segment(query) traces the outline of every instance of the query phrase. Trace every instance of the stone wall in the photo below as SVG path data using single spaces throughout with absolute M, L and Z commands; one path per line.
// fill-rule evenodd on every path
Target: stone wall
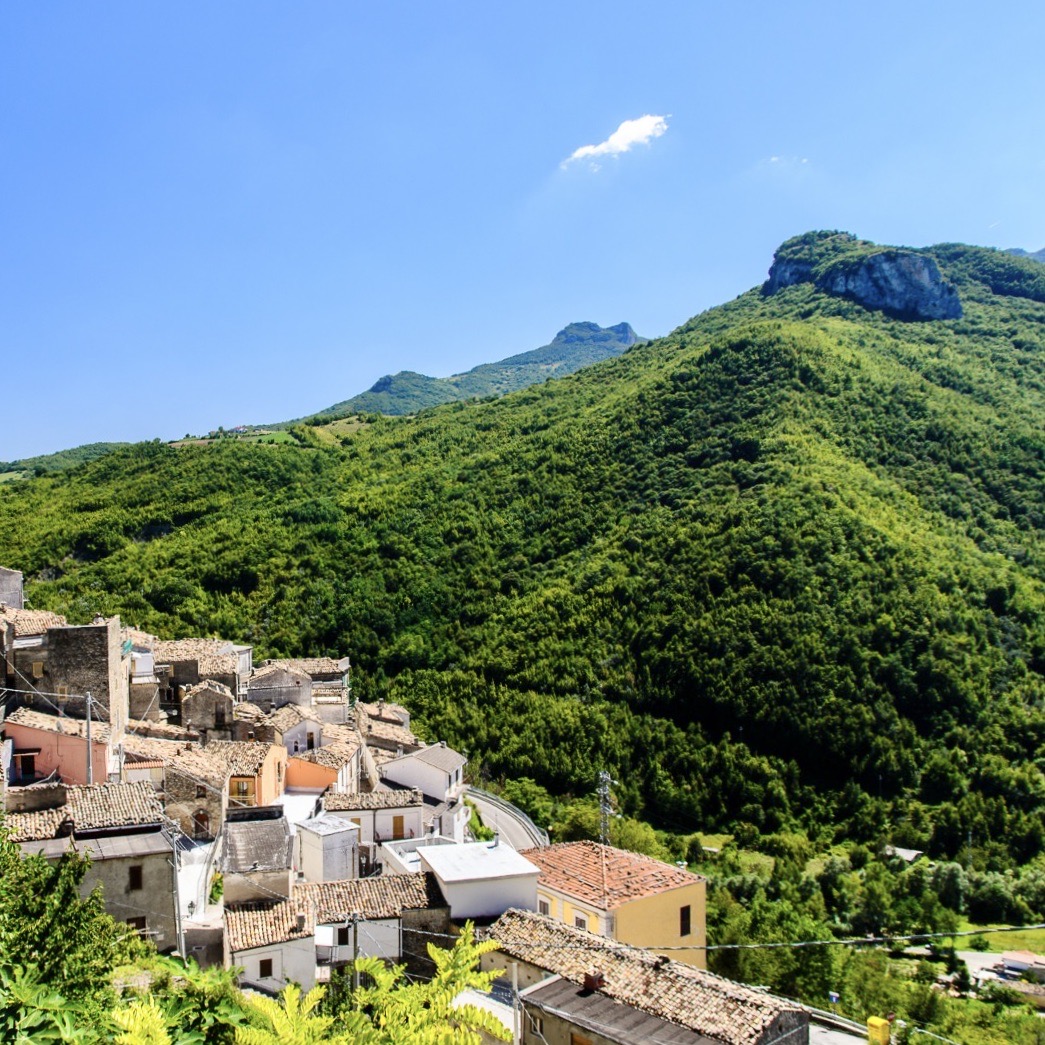
M 23 576 L 21 572 L 0 566 L 0 602 L 14 609 L 23 609 Z
M 165 770 L 164 789 L 164 806 L 166 815 L 177 822 L 183 832 L 191 838 L 214 838 L 220 829 L 227 807 L 227 795 L 223 789 L 173 765 L 168 765 Z
M 449 947 L 453 941 L 427 935 L 433 933 L 448 935 L 450 931 L 450 911 L 449 906 L 421 909 L 411 909 L 402 911 L 402 960 L 409 974 L 429 979 L 435 972 L 434 964 L 427 956 L 427 943 L 433 942 L 442 947 Z
M 55 704 L 60 704 L 70 717 L 86 718 L 86 693 L 93 699 L 92 714 L 96 721 L 104 721 L 119 732 L 123 730 L 129 714 L 129 669 L 122 656 L 122 643 L 119 617 L 105 621 L 98 621 L 90 625 L 50 628 L 41 644 L 16 651 L 16 665 L 20 675 L 17 688 L 23 691 L 22 702 L 38 711 L 55 714 Z M 46 696 L 32 695 L 29 684 Z M 42 663 L 42 673 L 34 668 Z M 68 694 L 60 698 L 54 694 Z

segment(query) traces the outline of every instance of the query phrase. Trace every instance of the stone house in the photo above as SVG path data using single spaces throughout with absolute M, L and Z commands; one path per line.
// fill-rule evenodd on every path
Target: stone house
M 433 968 L 425 947 L 431 933 L 450 934 L 449 910 L 433 876 L 418 874 L 331 882 L 295 884 L 289 899 L 226 906 L 225 915 L 225 965 L 242 967 L 241 985 L 274 994 L 293 981 L 307 991 L 318 982 L 330 979 L 330 969 L 350 963 L 354 956 L 372 956 L 405 964 L 409 974 L 430 975 Z
M 523 1013 L 521 1041 L 527 1045 L 584 1041 L 642 1045 L 650 1041 L 678 1042 L 682 1045 L 809 1045 L 809 1013 L 802 1006 L 643 949 L 628 946 L 528 911 L 509 910 L 481 934 L 498 942 L 498 949 L 480 958 L 482 970 L 505 969 L 511 961 L 518 963 L 518 976 Z
M 294 658 L 278 660 L 266 660 L 261 667 L 278 666 L 303 672 L 311 679 L 312 706 L 324 722 L 346 722 L 351 704 L 350 663 L 348 656 L 341 658 L 322 657 L 308 658 Z
M 286 748 L 288 756 L 320 748 L 324 742 L 322 721 L 310 705 L 286 704 L 270 712 L 266 717 L 266 722 L 271 731 L 271 743 L 280 744 Z
M 209 754 L 195 744 L 130 734 L 125 737 L 125 753 L 122 779 L 129 780 L 142 777 L 141 763 L 159 763 L 163 766 L 159 793 L 167 816 L 176 822 L 187 836 L 198 839 L 210 839 L 215 837 L 224 821 L 229 802 L 231 767 L 226 759 Z M 154 771 L 150 766 L 149 779 L 155 780 Z
M 92 700 L 92 717 L 107 724 L 117 731 L 122 731 L 129 717 L 129 648 L 125 651 L 119 618 L 96 618 L 91 625 L 71 626 L 59 615 L 36 611 L 3 610 L 6 686 L 17 691 L 16 702 L 39 711 L 53 712 L 56 706 L 71 717 L 86 718 L 88 693 Z
M 228 687 L 238 699 L 243 699 L 252 668 L 252 647 L 221 639 L 188 638 L 176 640 L 153 640 L 152 651 L 157 670 L 162 673 L 161 704 L 173 720 L 181 721 L 181 701 L 184 691 L 206 680 L 218 682 Z
M 377 759 L 382 761 L 421 749 L 426 745 L 410 730 L 410 714 L 399 705 L 381 702 L 373 704 L 357 702 L 354 708 L 355 724 L 360 734 Z
M 679 867 L 639 854 L 589 841 L 578 841 L 522 850 L 522 855 L 541 869 L 537 893 L 537 911 L 579 929 L 639 947 L 671 949 L 665 952 L 676 960 L 706 968 L 706 879 Z M 683 950 L 688 943 L 694 950 Z
M 164 829 L 162 807 L 152 787 L 143 783 L 107 783 L 90 786 L 47 785 L 7 790 L 5 823 L 11 839 L 19 844 L 25 854 L 39 854 L 55 862 L 71 849 L 89 856 L 92 861 L 80 889 L 84 897 L 100 885 L 106 910 L 116 920 L 126 922 L 153 941 L 161 952 L 176 948 L 178 927 L 174 896 L 174 848 Z
M 283 661 L 269 661 L 265 666 L 254 671 L 249 680 L 247 689 L 246 698 L 267 712 L 292 704 L 308 708 L 312 706 L 312 680 L 308 673 L 293 667 L 287 667 Z
M 211 740 L 233 740 L 235 698 L 232 690 L 225 684 L 206 678 L 198 684 L 184 688 L 181 698 L 181 720 L 183 726 L 198 731 L 205 742 Z

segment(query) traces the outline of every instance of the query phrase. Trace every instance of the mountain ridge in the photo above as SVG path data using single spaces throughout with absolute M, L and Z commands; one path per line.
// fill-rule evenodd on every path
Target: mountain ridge
M 490 363 L 480 364 L 465 372 L 445 378 L 435 378 L 409 370 L 382 376 L 369 390 L 317 412 L 311 418 L 339 418 L 354 414 L 375 412 L 395 416 L 457 400 L 507 394 L 536 382 L 567 375 L 587 365 L 618 354 L 643 341 L 626 322 L 603 328 L 590 321 L 568 323 L 549 344 Z

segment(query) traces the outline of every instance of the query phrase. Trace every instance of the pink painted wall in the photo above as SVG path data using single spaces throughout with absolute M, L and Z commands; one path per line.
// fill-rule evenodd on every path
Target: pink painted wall
M 88 783 L 87 762 L 87 743 L 85 738 L 66 735 L 8 722 L 4 726 L 6 736 L 13 741 L 15 753 L 29 749 L 39 748 L 40 752 L 35 757 L 35 769 L 45 775 L 56 769 L 64 783 L 83 784 Z M 106 781 L 110 760 L 109 744 L 92 742 L 93 783 L 100 783 Z

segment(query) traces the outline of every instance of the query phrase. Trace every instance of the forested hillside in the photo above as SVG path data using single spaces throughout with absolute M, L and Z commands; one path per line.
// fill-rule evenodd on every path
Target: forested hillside
M 490 774 L 532 777 L 555 792 L 587 793 L 599 767 L 614 773 L 626 811 L 682 832 L 748 823 L 765 832 L 800 825 L 825 838 L 835 832 L 955 855 L 969 838 L 984 865 L 1028 859 L 1043 850 L 1045 693 L 1045 267 L 1001 252 L 951 245 L 926 251 L 961 296 L 962 319 L 907 322 L 801 281 L 766 295 L 757 289 L 693 319 L 668 336 L 569 377 L 488 402 L 450 404 L 413 418 L 379 419 L 332 445 L 305 427 L 296 446 L 230 443 L 180 449 L 144 444 L 0 491 L 0 563 L 26 572 L 32 602 L 82 621 L 101 611 L 171 636 L 217 633 L 256 644 L 256 655 L 350 653 L 357 696 L 400 700 Z M 816 266 L 821 245 L 838 237 L 810 236 L 794 241 Z

